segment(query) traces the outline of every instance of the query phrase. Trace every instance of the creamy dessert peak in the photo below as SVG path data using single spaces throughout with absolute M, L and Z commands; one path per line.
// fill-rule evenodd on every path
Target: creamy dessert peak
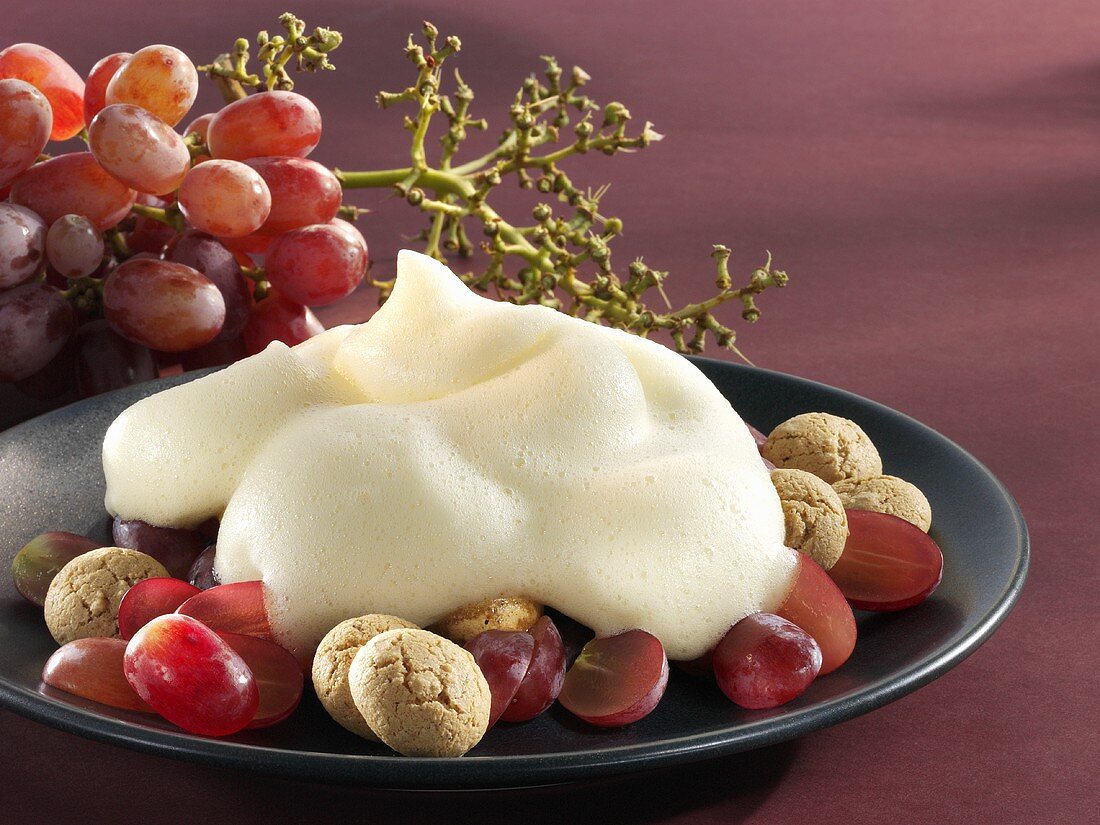
M 658 344 L 538 306 L 516 306 L 479 297 L 438 261 L 403 250 L 393 295 L 367 324 L 334 328 L 292 349 L 278 343 L 219 372 L 142 400 L 118 416 L 105 437 L 106 506 L 112 513 L 165 526 L 194 526 L 214 515 L 221 518 L 215 569 L 222 582 L 263 579 L 275 631 L 289 647 L 308 651 L 338 622 L 367 612 L 396 614 L 425 627 L 461 606 L 487 598 L 521 595 L 557 608 L 604 635 L 638 627 L 657 635 L 671 659 L 691 659 L 707 651 L 743 615 L 776 609 L 789 587 L 796 555 L 785 547 L 781 505 L 751 436 L 727 400 L 692 363 Z

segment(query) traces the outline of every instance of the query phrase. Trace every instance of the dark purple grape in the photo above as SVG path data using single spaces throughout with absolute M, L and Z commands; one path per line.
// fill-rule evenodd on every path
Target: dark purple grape
M 187 371 L 227 365 L 243 359 L 247 354 L 242 337 L 223 341 L 217 340 L 196 349 L 179 354 L 183 370 Z
M 208 544 L 206 539 L 199 531 L 155 526 L 140 520 L 126 520 L 116 517 L 113 522 L 112 531 L 114 544 L 118 547 L 137 550 L 160 561 L 173 577 L 187 579 L 192 565 Z
M 59 353 L 71 336 L 76 326 L 75 312 L 58 290 L 40 283 L 29 283 L 0 293 L 0 381 L 16 381 L 29 377 L 43 368 Z
M 84 324 L 76 333 L 76 380 L 80 397 L 85 398 L 157 377 L 157 368 L 153 354 L 149 349 L 124 338 L 114 331 L 105 320 L 99 319 Z
M 210 545 L 196 558 L 188 573 L 187 580 L 194 586 L 203 590 L 207 590 L 220 584 L 213 568 L 216 551 L 216 545 Z
M 172 239 L 164 250 L 164 259 L 188 266 L 203 274 L 214 283 L 222 294 L 226 308 L 224 325 L 214 341 L 227 341 L 238 337 L 248 320 L 251 302 L 251 291 L 234 254 L 212 236 L 195 230 L 188 230 Z

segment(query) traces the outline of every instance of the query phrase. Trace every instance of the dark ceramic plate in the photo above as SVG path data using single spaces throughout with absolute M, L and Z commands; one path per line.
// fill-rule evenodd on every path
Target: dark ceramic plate
M 0 434 L 0 670 L 0 702 L 21 714 L 70 732 L 148 752 L 291 777 L 398 788 L 481 787 L 545 784 L 685 762 L 769 745 L 867 713 L 930 682 L 972 653 L 1003 620 L 1022 588 L 1028 564 L 1028 537 L 1020 512 L 1008 492 L 988 470 L 955 444 L 905 415 L 843 391 L 799 378 L 700 358 L 696 362 L 747 420 L 765 431 L 795 413 L 823 409 L 860 422 L 881 450 L 887 472 L 912 480 L 929 495 L 934 514 L 933 534 L 945 553 L 943 583 L 926 603 L 896 614 L 861 614 L 856 652 L 842 669 L 817 681 L 797 701 L 769 712 L 746 712 L 733 706 L 712 686 L 674 671 L 665 699 L 650 716 L 624 729 L 604 731 L 581 724 L 557 707 L 530 723 L 496 727 L 469 756 L 453 760 L 404 758 L 356 738 L 329 720 L 315 698 L 308 694 L 298 712 L 280 726 L 219 740 L 192 736 L 143 715 L 118 712 L 39 686 L 40 669 L 55 647 L 36 608 L 20 600 L 6 572 L 9 561 L 27 539 L 48 529 L 64 529 L 107 540 L 99 446 L 106 428 L 119 412 L 140 398 L 189 378 L 168 379 L 137 386 L 69 406 Z

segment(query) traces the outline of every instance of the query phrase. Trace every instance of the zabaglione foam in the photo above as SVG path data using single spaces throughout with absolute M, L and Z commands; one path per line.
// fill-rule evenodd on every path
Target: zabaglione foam
M 659 637 L 670 659 L 697 658 L 748 612 L 776 609 L 790 585 L 797 557 L 785 547 L 780 502 L 748 431 L 728 401 L 694 365 L 661 345 L 539 306 L 516 306 L 476 296 L 440 262 L 403 250 L 393 295 L 365 325 L 336 327 L 291 349 L 279 343 L 224 370 L 146 398 L 123 412 L 110 427 L 102 447 L 108 511 L 163 526 L 192 527 L 212 517 L 221 518 L 215 566 L 220 582 L 263 579 L 272 623 L 280 640 L 297 651 L 308 650 L 337 622 L 369 612 L 394 614 L 425 627 L 458 607 L 490 597 L 522 595 L 554 607 L 604 635 L 640 627 Z

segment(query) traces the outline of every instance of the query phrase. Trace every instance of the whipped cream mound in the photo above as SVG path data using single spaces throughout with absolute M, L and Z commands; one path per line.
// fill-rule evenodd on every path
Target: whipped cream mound
M 275 342 L 261 353 L 209 376 L 156 394 L 133 405 L 111 425 L 102 447 L 109 512 L 160 525 L 186 527 L 220 516 L 216 571 L 222 582 L 263 579 L 275 634 L 296 652 L 309 651 L 338 621 L 367 613 L 394 614 L 424 627 L 466 603 L 521 594 L 554 607 L 605 635 L 639 626 L 659 637 L 671 659 L 696 658 L 718 641 L 731 624 L 753 611 L 775 609 L 788 589 L 796 555 L 785 547 L 781 505 L 752 439 L 732 406 L 693 364 L 660 345 L 539 306 L 515 306 L 478 297 L 440 262 L 403 250 L 393 295 L 367 324 L 333 328 L 293 349 Z

